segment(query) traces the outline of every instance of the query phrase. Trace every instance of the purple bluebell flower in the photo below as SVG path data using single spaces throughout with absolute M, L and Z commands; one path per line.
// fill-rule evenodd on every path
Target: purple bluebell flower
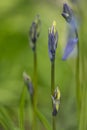
M 35 18 L 35 20 L 33 21 L 29 31 L 29 33 L 30 45 L 33 51 L 34 49 L 35 51 L 36 46 L 36 42 L 40 34 L 41 25 L 41 21 L 39 16 L 38 14 Z
M 55 60 L 55 54 L 57 46 L 58 38 L 58 33 L 56 29 L 56 22 L 54 21 L 52 26 L 49 30 L 48 35 L 48 48 L 50 60 L 53 61 Z
M 23 71 L 23 76 L 25 84 L 26 85 L 29 92 L 32 98 L 34 91 L 34 90 L 32 82 L 30 77 L 24 72 Z
M 70 40 L 69 38 L 65 49 L 64 54 L 62 58 L 64 60 L 66 60 L 71 53 L 75 47 L 76 43 L 77 45 L 78 39 L 79 38 L 70 38 Z
M 75 17 L 71 8 L 65 3 L 63 5 L 63 10 L 62 15 L 65 19 L 71 26 L 75 31 L 76 26 L 76 22 Z
M 70 27 L 68 35 L 68 41 L 65 48 L 64 54 L 62 59 L 65 60 L 67 59 L 69 55 L 73 50 L 75 46 L 78 42 L 78 34 L 76 25 L 76 21 L 71 8 L 65 3 L 63 6 L 63 10 L 62 15 L 65 19 L 70 25 Z
M 72 20 L 72 18 L 73 14 L 71 9 L 65 2 L 63 5 L 63 10 L 62 15 L 69 24 Z

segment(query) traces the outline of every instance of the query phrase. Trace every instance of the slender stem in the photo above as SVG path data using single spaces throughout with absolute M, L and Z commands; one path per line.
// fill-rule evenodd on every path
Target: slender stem
M 42 113 L 37 109 L 36 108 L 35 112 L 38 118 L 42 123 L 47 130 L 52 130 L 50 125 L 48 121 Z
M 34 55 L 34 107 L 36 107 L 37 103 L 37 57 L 36 48 L 35 46 Z
M 52 61 L 51 64 L 51 94 L 53 95 L 55 87 L 55 61 Z
M 51 62 L 51 95 L 53 95 L 55 88 L 55 58 L 54 61 Z M 53 128 L 51 129 L 56 130 L 55 117 L 52 116 L 52 122 Z M 52 106 L 53 108 L 53 103 Z
M 86 62 L 85 55 L 85 51 L 84 53 L 85 47 L 86 42 L 85 44 L 84 34 L 84 30 L 85 30 L 83 26 L 81 30 L 81 34 L 83 41 L 83 43 L 81 47 L 82 51 L 81 62 L 82 60 L 82 83 L 83 95 L 81 96 L 83 96 L 81 101 L 82 101 L 84 105 L 83 108 L 83 114 L 82 112 L 83 116 L 83 117 L 81 121 L 83 120 L 83 122 L 82 126 L 83 124 L 82 129 L 87 130 L 87 114 L 86 116 L 87 112 L 87 104 L 86 106 L 87 102 L 87 93 L 86 80 L 86 68 L 85 64 L 86 66 L 85 60 Z
M 84 85 L 84 102 L 83 100 L 84 104 L 84 114 L 83 112 L 84 116 L 84 119 L 83 117 L 84 123 L 84 130 L 87 130 L 86 128 L 87 122 L 86 122 L 87 120 L 86 113 L 87 110 L 86 105 L 87 107 L 86 103 L 87 105 L 86 98 L 86 93 L 87 95 L 86 89 L 86 85 Z
M 57 130 L 56 129 L 55 117 L 51 117 L 53 118 L 53 130 Z
M 36 119 L 35 110 L 37 106 L 37 58 L 36 47 L 35 45 L 35 49 L 33 53 L 34 57 L 34 80 L 33 78 L 34 82 L 33 81 L 34 85 L 34 91 L 32 105 L 33 112 L 33 116 L 32 129 L 35 130 L 36 128 Z
M 86 83 L 87 85 L 86 80 L 86 76 L 85 61 L 85 52 L 84 54 L 85 47 L 84 46 L 86 42 L 84 41 L 85 39 L 84 38 L 84 34 L 85 28 L 84 27 L 86 26 L 84 26 L 86 22 L 85 20 L 84 20 L 85 16 L 85 14 L 80 4 L 81 4 L 79 1 L 77 5 L 79 10 L 79 15 L 80 15 L 82 20 L 84 21 L 85 21 L 85 23 L 81 24 L 83 25 L 81 28 L 81 37 L 82 41 L 81 50 L 82 51 L 81 56 L 82 70 L 82 81 L 81 96 L 81 104 L 80 119 L 79 126 L 79 130 L 84 130 L 82 129 L 87 130 L 87 90 Z
M 82 83 L 83 95 L 81 96 L 83 96 L 81 101 L 83 102 L 83 113 L 82 111 L 83 116 L 82 121 L 83 119 L 83 127 L 81 127 L 85 130 L 86 130 L 86 85 L 85 81 L 86 83 L 85 75 L 86 77 L 85 72 L 85 62 L 84 51 L 82 49 L 82 75 L 83 79 L 82 77 Z
M 75 29 L 76 36 L 78 39 L 77 47 L 77 51 L 78 55 L 77 53 L 76 67 L 76 90 L 77 100 L 78 114 L 78 118 L 79 120 L 80 110 L 81 105 L 81 101 L 80 97 L 81 99 L 80 94 L 80 59 L 79 46 L 79 41 L 77 29 Z
M 80 113 L 81 111 L 80 116 L 79 129 L 80 130 L 84 129 L 85 130 L 86 130 L 87 121 L 86 123 L 87 120 L 87 116 L 86 118 L 87 114 L 86 116 L 87 107 L 86 109 L 87 106 L 86 103 L 87 105 L 86 101 L 87 91 L 86 93 L 86 88 L 85 83 L 82 89 L 82 94 L 81 105 L 81 109 Z
M 85 59 L 84 50 L 83 49 L 85 48 L 82 47 L 82 60 L 81 58 L 82 64 L 82 91 L 81 104 L 81 113 L 82 117 L 80 116 L 79 130 L 83 130 L 82 129 L 86 130 L 87 128 L 86 129 L 87 125 L 86 127 L 87 123 L 87 114 L 86 116 L 87 112 L 87 107 L 86 103 L 87 105 L 86 97 L 87 99 L 87 95 L 86 82 L 86 75 L 85 70 L 86 72 L 85 67 Z M 83 43 L 85 44 L 84 41 Z M 84 45 L 83 44 L 83 46 L 84 46 Z
M 76 64 L 76 88 L 77 98 L 78 112 L 80 112 L 80 107 L 81 103 L 80 100 L 81 102 L 80 97 L 80 76 L 79 78 L 80 74 L 80 70 L 79 61 L 80 60 L 79 53 L 79 41 L 77 47 L 78 45 L 77 49 L 78 47 L 78 52 Z
M 85 103 L 86 107 L 85 105 L 85 112 L 86 110 L 85 115 L 85 124 L 86 122 L 85 126 L 86 124 L 86 129 L 84 130 L 87 130 L 87 86 L 86 88 L 86 94 Z M 87 85 L 87 82 L 86 83 Z
M 21 95 L 20 102 L 19 113 L 20 125 L 20 130 L 24 130 L 24 108 L 25 96 L 26 87 L 24 85 L 23 90 Z
M 79 130 L 82 130 L 83 126 L 83 119 L 82 121 L 83 117 L 83 112 L 84 108 L 83 110 L 84 106 L 84 102 L 81 102 L 81 109 L 80 113 L 81 111 L 80 115 L 79 128 Z M 84 93 L 82 88 L 82 100 L 84 99 L 83 95 L 84 97 L 83 93 Z
M 33 111 L 33 115 L 32 126 L 31 125 L 32 130 L 35 130 L 36 128 L 36 118 L 34 106 L 32 107 Z
M 81 57 L 82 69 L 81 67 L 82 73 L 82 81 L 81 96 L 81 106 L 80 115 L 79 130 L 83 130 L 82 129 L 86 130 L 87 128 L 87 95 L 86 80 L 86 71 L 85 67 L 86 69 L 85 64 L 85 55 L 84 50 L 85 48 L 84 47 L 85 43 L 84 38 L 84 29 L 82 26 L 81 33 L 81 37 L 83 44 L 82 42 L 81 51 Z

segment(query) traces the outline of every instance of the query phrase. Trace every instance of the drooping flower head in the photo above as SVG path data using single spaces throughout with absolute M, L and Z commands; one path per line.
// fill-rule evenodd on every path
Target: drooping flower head
M 31 79 L 26 73 L 27 72 L 23 72 L 23 76 L 25 85 L 26 85 L 29 92 L 32 98 L 34 91 L 33 85 Z
M 63 10 L 62 15 L 66 21 L 70 24 L 71 28 L 69 30 L 68 39 L 65 49 L 64 54 L 62 59 L 65 60 L 66 60 L 73 50 L 74 50 L 75 46 L 78 42 L 78 34 L 77 30 L 75 17 L 74 17 L 72 9 L 65 3 L 63 5 Z
M 36 46 L 36 42 L 40 34 L 41 27 L 41 23 L 40 16 L 38 15 L 36 15 L 35 19 L 32 23 L 29 31 L 30 45 L 33 51 L 34 49 L 35 51 Z
M 50 29 L 49 27 L 48 38 L 48 48 L 50 60 L 53 61 L 55 60 L 55 55 L 58 41 L 58 33 L 56 29 L 56 21 L 53 21 L 52 27 Z
M 65 2 L 63 5 L 63 10 L 62 15 L 69 24 L 72 20 L 72 18 L 73 14 L 71 9 Z
M 70 24 L 73 30 L 75 31 L 76 25 L 76 19 L 71 8 L 67 5 L 69 4 L 64 3 L 63 6 L 63 10 L 62 15 L 66 21 Z
M 57 87 L 54 92 L 54 94 L 50 97 L 52 97 L 53 109 L 52 115 L 55 116 L 57 115 L 59 109 L 60 101 L 61 96 L 59 88 Z

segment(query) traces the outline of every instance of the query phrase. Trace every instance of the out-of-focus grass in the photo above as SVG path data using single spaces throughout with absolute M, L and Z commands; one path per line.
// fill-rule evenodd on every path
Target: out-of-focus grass
M 73 59 L 64 63 L 61 59 L 62 55 L 62 51 L 65 46 L 66 28 L 65 23 L 62 17 L 61 16 L 61 6 L 60 2 L 56 4 L 55 2 L 46 1 L 42 1 L 38 0 L 37 1 L 31 0 L 22 0 L 18 1 L 12 0 L 7 0 L 0 2 L 0 104 L 6 106 L 10 109 L 14 107 L 18 107 L 19 102 L 24 83 L 23 82 L 22 75 L 23 71 L 26 71 L 32 78 L 33 72 L 33 57 L 31 49 L 29 46 L 28 35 L 28 31 L 32 21 L 34 19 L 35 15 L 39 13 L 41 17 L 42 23 L 41 35 L 40 36 L 38 40 L 37 50 L 38 56 L 38 91 L 38 102 L 39 100 L 38 106 L 41 111 L 42 111 L 49 121 L 51 121 L 51 105 L 50 78 L 50 62 L 48 54 L 48 29 L 51 25 L 54 19 L 57 23 L 57 27 L 59 34 L 59 38 L 57 51 L 56 58 L 56 72 L 55 70 L 56 85 L 59 85 L 61 93 L 61 103 L 59 112 L 57 116 L 57 125 L 58 129 L 64 129 L 64 130 L 68 129 L 72 130 L 76 128 L 76 120 L 75 93 L 75 85 L 73 75 L 74 77 L 74 61 Z M 27 97 L 29 96 L 26 96 L 26 100 L 28 100 Z M 26 118 L 28 118 L 27 116 L 26 114 Z M 25 94 L 28 95 L 28 93 Z

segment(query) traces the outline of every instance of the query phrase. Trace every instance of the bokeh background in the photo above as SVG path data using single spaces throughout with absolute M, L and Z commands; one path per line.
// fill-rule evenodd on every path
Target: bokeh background
M 75 74 L 75 61 L 76 55 L 72 56 L 66 61 L 62 61 L 62 57 L 66 43 L 67 31 L 67 27 L 68 25 L 61 15 L 62 11 L 63 3 L 65 2 L 69 3 L 72 8 L 73 8 L 77 15 L 79 20 L 78 24 L 79 32 L 83 33 L 79 33 L 80 37 L 80 41 L 86 46 L 81 50 L 85 52 L 85 60 L 86 58 L 86 50 L 87 46 L 86 42 L 87 28 L 86 30 L 87 16 L 85 5 L 87 4 L 86 0 L 82 1 L 78 0 L 78 4 L 79 3 L 83 12 L 82 17 L 80 17 L 79 9 L 77 5 L 77 1 L 73 0 L 72 1 L 68 0 L 67 1 L 59 0 L 43 0 L 45 1 L 39 0 L 4 0 L 0 2 L 0 107 L 2 110 L 5 109 L 6 114 L 9 115 L 10 119 L 15 125 L 15 130 L 17 130 L 19 126 L 18 119 L 18 114 L 20 99 L 24 84 L 23 77 L 23 72 L 25 71 L 33 78 L 33 54 L 31 49 L 29 45 L 29 40 L 28 36 L 29 28 L 36 15 L 39 14 L 42 22 L 41 31 L 40 38 L 39 36 L 37 47 L 38 72 L 38 107 L 40 111 L 44 114 L 47 119 L 51 124 L 51 116 L 52 112 L 51 107 L 51 97 L 50 82 L 51 78 L 50 74 L 50 62 L 48 52 L 48 29 L 52 24 L 53 20 L 56 20 L 58 33 L 59 35 L 57 52 L 56 53 L 55 76 L 55 85 L 60 87 L 61 95 L 61 102 L 59 112 L 56 118 L 57 129 L 64 130 L 77 130 L 77 114 L 76 97 Z M 29 124 L 31 116 L 30 97 L 26 88 L 25 107 L 25 117 L 24 121 L 26 130 L 30 129 L 30 124 Z M 4 122 L 1 113 L 0 115 L 0 130 L 4 129 L 2 124 Z M 45 129 L 40 123 L 38 119 L 38 125 L 39 123 L 38 129 Z M 80 25 L 83 30 L 80 31 Z

